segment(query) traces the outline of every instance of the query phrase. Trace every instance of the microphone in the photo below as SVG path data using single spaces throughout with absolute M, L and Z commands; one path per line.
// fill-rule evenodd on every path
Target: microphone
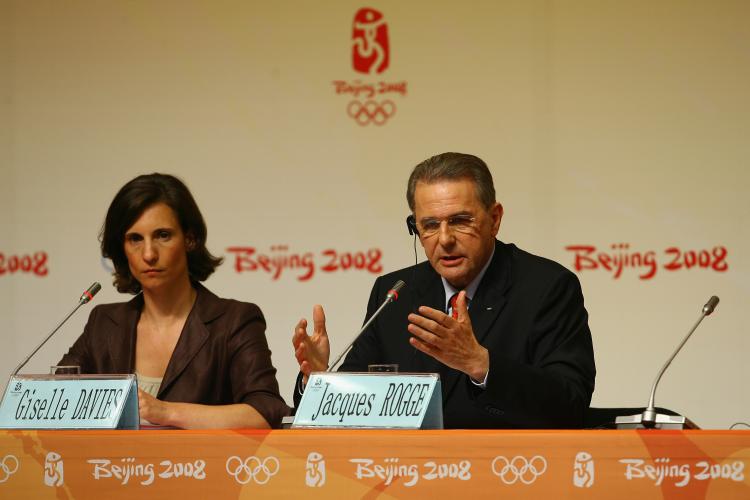
M 674 428 L 681 429 L 687 424 L 692 424 L 683 416 L 677 416 L 661 414 L 657 413 L 654 402 L 656 389 L 661 378 L 664 373 L 678 353 L 705 317 L 711 315 L 719 302 L 719 298 L 714 295 L 707 302 L 703 307 L 699 318 L 658 373 L 652 387 L 648 407 L 640 414 L 616 417 L 615 422 L 619 428 L 631 428 L 641 426 L 647 428 Z
M 405 282 L 399 279 L 387 293 L 385 300 L 364 325 L 354 338 L 329 367 L 326 371 L 331 372 L 344 356 L 349 352 L 353 345 L 365 331 L 374 320 L 388 304 L 398 299 L 398 292 L 405 286 Z
M 712 296 L 704 306 L 702 310 L 705 317 L 711 314 L 719 303 L 719 298 L 716 296 Z
M 101 286 L 99 282 L 94 282 L 81 296 L 79 300 L 82 305 L 87 303 L 91 301 L 96 294 L 101 290 Z
M 90 302 L 93 298 L 101 289 L 100 283 L 94 282 L 80 297 L 78 303 L 51 332 L 18 366 L 13 372 L 11 376 L 16 376 L 18 373 L 28 362 L 46 343 L 81 306 Z

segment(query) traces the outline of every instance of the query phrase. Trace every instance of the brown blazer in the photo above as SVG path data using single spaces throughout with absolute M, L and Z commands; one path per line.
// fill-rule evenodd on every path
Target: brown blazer
M 201 285 L 194 282 L 197 297 L 167 367 L 157 396 L 159 400 L 214 405 L 245 403 L 256 409 L 273 428 L 279 427 L 283 416 L 290 412 L 280 395 L 271 356 L 264 333 L 266 324 L 261 311 L 256 305 L 218 297 Z M 100 305 L 92 310 L 83 333 L 58 364 L 63 365 L 80 365 L 82 373 L 110 374 L 119 373 L 134 373 L 137 324 L 143 307 L 143 295 L 138 295 L 128 302 Z

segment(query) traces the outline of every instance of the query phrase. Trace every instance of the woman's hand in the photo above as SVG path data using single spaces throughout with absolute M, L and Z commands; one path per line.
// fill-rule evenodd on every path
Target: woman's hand
M 258 411 L 248 404 L 241 403 L 225 405 L 210 405 L 176 402 L 168 402 L 157 399 L 139 389 L 139 410 L 140 418 L 154 425 L 175 427 L 187 429 L 198 428 L 247 428 L 270 429 L 270 425 Z
M 169 421 L 169 415 L 170 403 L 162 401 L 139 389 L 138 391 L 139 411 L 140 418 L 147 421 L 152 424 L 157 425 L 171 425 Z

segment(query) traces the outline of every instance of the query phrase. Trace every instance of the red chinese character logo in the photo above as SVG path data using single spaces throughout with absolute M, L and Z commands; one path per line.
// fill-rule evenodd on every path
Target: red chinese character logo
M 367 74 L 378 74 L 384 72 L 389 66 L 389 46 L 387 25 L 381 12 L 371 8 L 362 8 L 354 15 L 352 38 L 352 63 L 355 71 Z

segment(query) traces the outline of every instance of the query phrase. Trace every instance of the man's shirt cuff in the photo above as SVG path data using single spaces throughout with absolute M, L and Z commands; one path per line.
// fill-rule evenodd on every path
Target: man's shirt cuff
M 489 373 L 489 368 L 482 382 L 478 382 L 476 381 L 471 377 L 469 377 L 471 382 L 476 386 L 482 389 L 486 389 L 487 382 Z

